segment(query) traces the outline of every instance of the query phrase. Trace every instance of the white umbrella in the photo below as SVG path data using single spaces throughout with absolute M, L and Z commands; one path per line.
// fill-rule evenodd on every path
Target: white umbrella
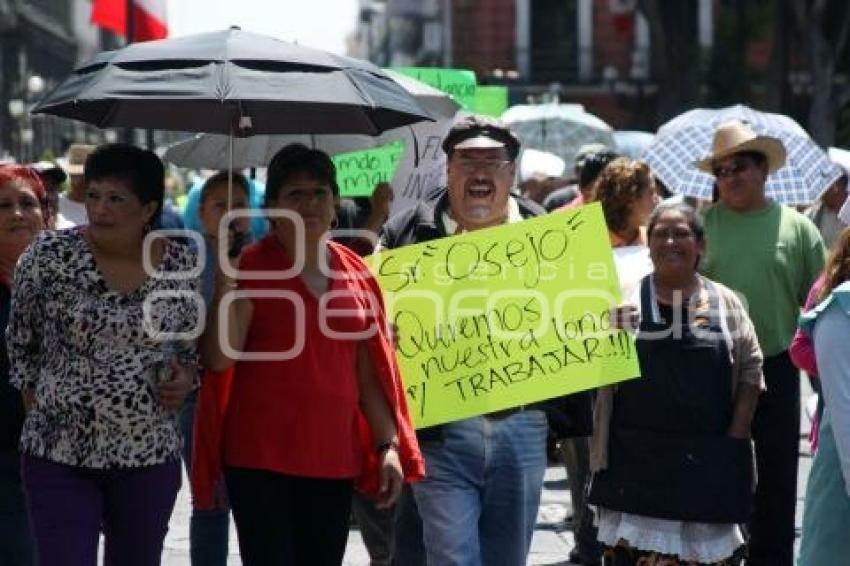
M 836 147 L 829 147 L 827 150 L 828 157 L 835 163 L 842 167 L 845 171 L 850 172 L 850 151 Z
M 230 136 L 218 134 L 199 134 L 168 147 L 163 155 L 164 160 L 180 167 L 216 169 L 226 168 L 230 162 L 233 168 L 265 167 L 280 148 L 293 143 L 298 143 L 324 151 L 330 155 L 373 148 L 400 139 L 415 143 L 415 135 L 409 127 L 391 129 L 378 136 L 355 134 L 280 134 L 256 135 L 232 140 L 232 162 L 230 157 L 231 141 Z M 460 106 L 450 95 L 417 80 L 389 70 L 383 71 L 415 98 L 419 105 L 437 119 L 453 117 Z
M 619 152 L 634 159 L 639 159 L 655 138 L 655 134 L 649 132 L 633 130 L 618 130 L 614 132 L 614 138 Z
M 742 104 L 718 109 L 695 109 L 678 116 L 660 127 L 655 139 L 643 156 L 655 173 L 670 190 L 708 200 L 712 195 L 715 178 L 698 170 L 694 163 L 710 154 L 715 130 L 718 125 L 733 119 L 747 123 L 756 133 L 781 139 L 787 154 L 786 165 L 767 176 L 765 191 L 768 197 L 787 205 L 807 204 L 816 200 L 841 174 L 839 167 L 829 160 L 825 152 L 814 142 L 800 125 L 788 116 L 758 111 Z
M 541 104 L 539 105 L 519 105 L 509 108 L 501 117 L 519 137 L 524 148 L 528 148 L 551 152 L 566 161 L 568 167 L 572 167 L 578 150 L 585 144 L 600 143 L 611 148 L 616 148 L 612 127 L 596 116 L 585 111 L 581 104 Z

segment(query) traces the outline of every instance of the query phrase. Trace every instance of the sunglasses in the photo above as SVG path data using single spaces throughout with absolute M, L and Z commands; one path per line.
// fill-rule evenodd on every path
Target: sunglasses
M 752 161 L 745 159 L 740 159 L 732 162 L 732 164 L 726 167 L 717 167 L 712 170 L 714 176 L 719 180 L 736 175 L 746 170 L 753 165 Z

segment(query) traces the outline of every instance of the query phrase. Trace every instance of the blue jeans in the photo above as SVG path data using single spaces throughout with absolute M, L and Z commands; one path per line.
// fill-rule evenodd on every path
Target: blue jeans
M 30 566 L 34 564 L 34 546 L 30 529 L 23 488 L 20 473 L 20 457 L 18 451 L 0 451 L 0 564 L 6 566 Z
M 192 566 L 226 566 L 229 547 L 229 508 L 208 510 L 198 510 L 193 507 L 190 519 L 190 557 Z M 197 396 L 197 389 L 188 395 L 180 411 L 179 422 L 183 438 L 183 458 L 187 473 L 191 476 L 191 462 L 194 418 Z
M 413 491 L 422 521 L 424 542 L 429 566 L 525 565 L 534 530 L 546 465 L 547 419 L 542 411 L 527 409 L 502 418 L 476 417 L 444 425 L 442 444 L 423 444 L 422 449 L 426 465 L 426 479 L 413 485 Z

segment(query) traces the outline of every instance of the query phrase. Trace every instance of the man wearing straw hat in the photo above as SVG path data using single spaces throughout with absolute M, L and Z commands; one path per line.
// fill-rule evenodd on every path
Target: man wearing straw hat
M 702 270 L 707 276 L 728 286 L 744 296 L 764 354 L 764 372 L 767 390 L 761 395 L 753 421 L 752 429 L 756 450 L 758 484 L 754 498 L 754 511 L 750 522 L 749 565 L 792 566 L 800 423 L 800 388 L 798 372 L 791 362 L 787 351 L 795 330 L 797 318 L 809 288 L 823 268 L 826 250 L 816 227 L 799 212 L 770 200 L 765 193 L 766 177 L 785 164 L 786 151 L 781 141 L 772 137 L 756 135 L 748 125 L 736 120 L 719 125 L 715 133 L 711 155 L 696 163 L 697 168 L 716 177 L 719 201 L 706 212 L 705 224 L 707 247 Z
M 59 229 L 88 224 L 88 218 L 84 202 L 85 194 L 85 186 L 83 180 L 84 166 L 87 158 L 94 150 L 96 146 L 84 144 L 72 144 L 68 150 L 67 165 L 66 169 L 69 179 L 69 187 L 66 192 L 59 195 L 58 204 L 58 214 L 55 227 Z

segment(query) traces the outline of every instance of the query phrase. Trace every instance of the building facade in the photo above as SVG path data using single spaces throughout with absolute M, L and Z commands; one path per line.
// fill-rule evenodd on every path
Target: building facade
M 63 150 L 62 144 L 69 134 L 67 122 L 55 118 L 29 115 L 29 111 L 44 93 L 55 86 L 70 73 L 77 59 L 77 43 L 72 30 L 72 3 L 67 0 L 0 0 L 0 103 L 0 154 L 22 161 L 36 160 L 47 152 L 57 153 Z
M 565 102 L 577 102 L 619 129 L 655 129 L 648 108 L 657 89 L 650 72 L 651 46 L 648 23 L 637 10 L 635 0 L 430 0 L 426 3 L 407 0 L 361 0 L 360 36 L 372 38 L 369 42 L 361 40 L 359 55 L 382 65 L 437 65 L 475 70 L 480 84 L 508 85 L 512 104 L 558 99 Z M 715 0 L 696 0 L 698 7 L 698 41 L 701 48 L 710 49 L 713 38 Z M 421 57 L 424 26 L 442 28 L 429 33 L 432 38 L 442 38 L 441 47 L 424 49 L 428 59 Z

